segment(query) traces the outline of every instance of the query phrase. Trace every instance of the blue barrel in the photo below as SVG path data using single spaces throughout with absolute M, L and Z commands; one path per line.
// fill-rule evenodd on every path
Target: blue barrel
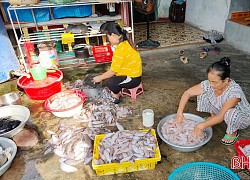
M 12 70 L 16 71 L 17 70 L 21 67 L 20 66 L 14 50 L 6 30 L 2 19 L 0 15 L 0 67 L 0 83 L 1 83 L 10 79 L 10 74 L 8 73 Z

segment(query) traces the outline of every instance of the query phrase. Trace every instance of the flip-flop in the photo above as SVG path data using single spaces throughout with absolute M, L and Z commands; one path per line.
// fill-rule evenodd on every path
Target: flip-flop
M 206 120 L 209 118 L 207 117 L 202 118 L 205 120 Z
M 188 60 L 187 56 L 180 56 L 180 60 L 185 64 L 189 63 L 188 62 Z
M 115 104 L 119 104 L 123 99 L 122 95 L 121 97 L 120 95 L 119 99 L 112 97 L 113 103 Z
M 228 141 L 233 141 L 231 142 L 226 142 L 222 140 L 221 141 L 222 144 L 227 145 L 233 145 L 238 137 L 239 135 L 238 130 L 235 136 L 228 136 L 228 134 L 226 134 L 224 135 L 224 139 Z
M 208 54 L 207 52 L 203 51 L 204 52 L 200 52 L 200 53 L 199 56 L 200 54 L 200 59 L 204 59 Z
M 184 50 L 180 50 L 179 53 L 180 56 L 184 56 L 185 55 L 185 51 Z

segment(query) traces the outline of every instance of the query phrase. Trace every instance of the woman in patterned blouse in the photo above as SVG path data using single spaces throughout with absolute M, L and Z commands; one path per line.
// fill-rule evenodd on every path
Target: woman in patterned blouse
M 245 95 L 240 86 L 234 80 L 230 79 L 230 64 L 231 62 L 229 58 L 224 57 L 221 60 L 214 63 L 207 69 L 208 80 L 202 81 L 201 83 L 190 88 L 184 92 L 181 98 L 177 112 L 176 119 L 177 123 L 184 121 L 183 112 L 187 102 L 190 97 L 197 96 L 197 111 L 203 112 L 207 112 L 211 114 L 205 121 L 197 124 L 194 129 L 194 133 L 197 137 L 201 134 L 203 129 L 207 128 L 220 123 L 224 120 L 227 125 L 226 133 L 221 142 L 227 145 L 233 144 L 239 135 L 238 130 L 247 128 L 250 124 L 250 105 L 247 100 Z
M 120 27 L 117 23 L 111 22 L 107 22 L 102 30 L 106 33 L 111 46 L 116 47 L 113 53 L 112 61 L 110 69 L 101 75 L 94 77 L 93 80 L 96 84 L 103 80 L 107 79 L 106 85 L 112 93 L 114 103 L 117 104 L 121 101 L 121 92 L 122 88 L 130 89 L 137 87 L 141 83 L 142 67 L 142 61 L 139 52 L 134 49 L 130 44 L 127 37 L 127 32 Z

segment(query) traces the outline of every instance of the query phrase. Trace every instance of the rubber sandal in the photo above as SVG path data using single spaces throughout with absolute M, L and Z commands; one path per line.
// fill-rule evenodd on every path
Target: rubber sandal
M 238 131 L 235 136 L 228 136 L 228 134 L 225 134 L 224 137 L 225 140 L 230 141 L 232 140 L 232 142 L 226 142 L 222 140 L 221 141 L 222 144 L 227 145 L 233 145 L 238 137 L 239 135 Z
M 188 60 L 187 56 L 180 56 L 180 60 L 185 64 L 189 63 Z
M 113 97 L 112 100 L 114 104 L 119 104 L 123 99 L 121 95 L 119 98 L 119 99 Z
M 209 117 L 206 117 L 202 118 L 206 121 L 208 118 Z
M 180 56 L 184 56 L 185 55 L 185 51 L 184 50 L 180 50 L 179 53 Z
M 200 54 L 200 59 L 204 59 L 208 54 L 207 52 L 203 51 L 204 52 L 200 52 L 200 53 L 199 56 Z

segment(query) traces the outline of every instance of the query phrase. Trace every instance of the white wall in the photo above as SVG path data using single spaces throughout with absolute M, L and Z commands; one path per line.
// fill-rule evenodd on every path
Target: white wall
M 209 31 L 212 30 L 216 30 L 223 33 L 225 28 L 225 22 L 228 18 L 231 0 L 187 0 L 186 15 L 186 23 L 188 23 L 198 27 L 201 29 Z
M 158 18 L 165 18 L 169 17 L 169 10 L 170 4 L 172 0 L 157 0 L 159 5 L 160 2 L 160 5 L 158 9 Z

